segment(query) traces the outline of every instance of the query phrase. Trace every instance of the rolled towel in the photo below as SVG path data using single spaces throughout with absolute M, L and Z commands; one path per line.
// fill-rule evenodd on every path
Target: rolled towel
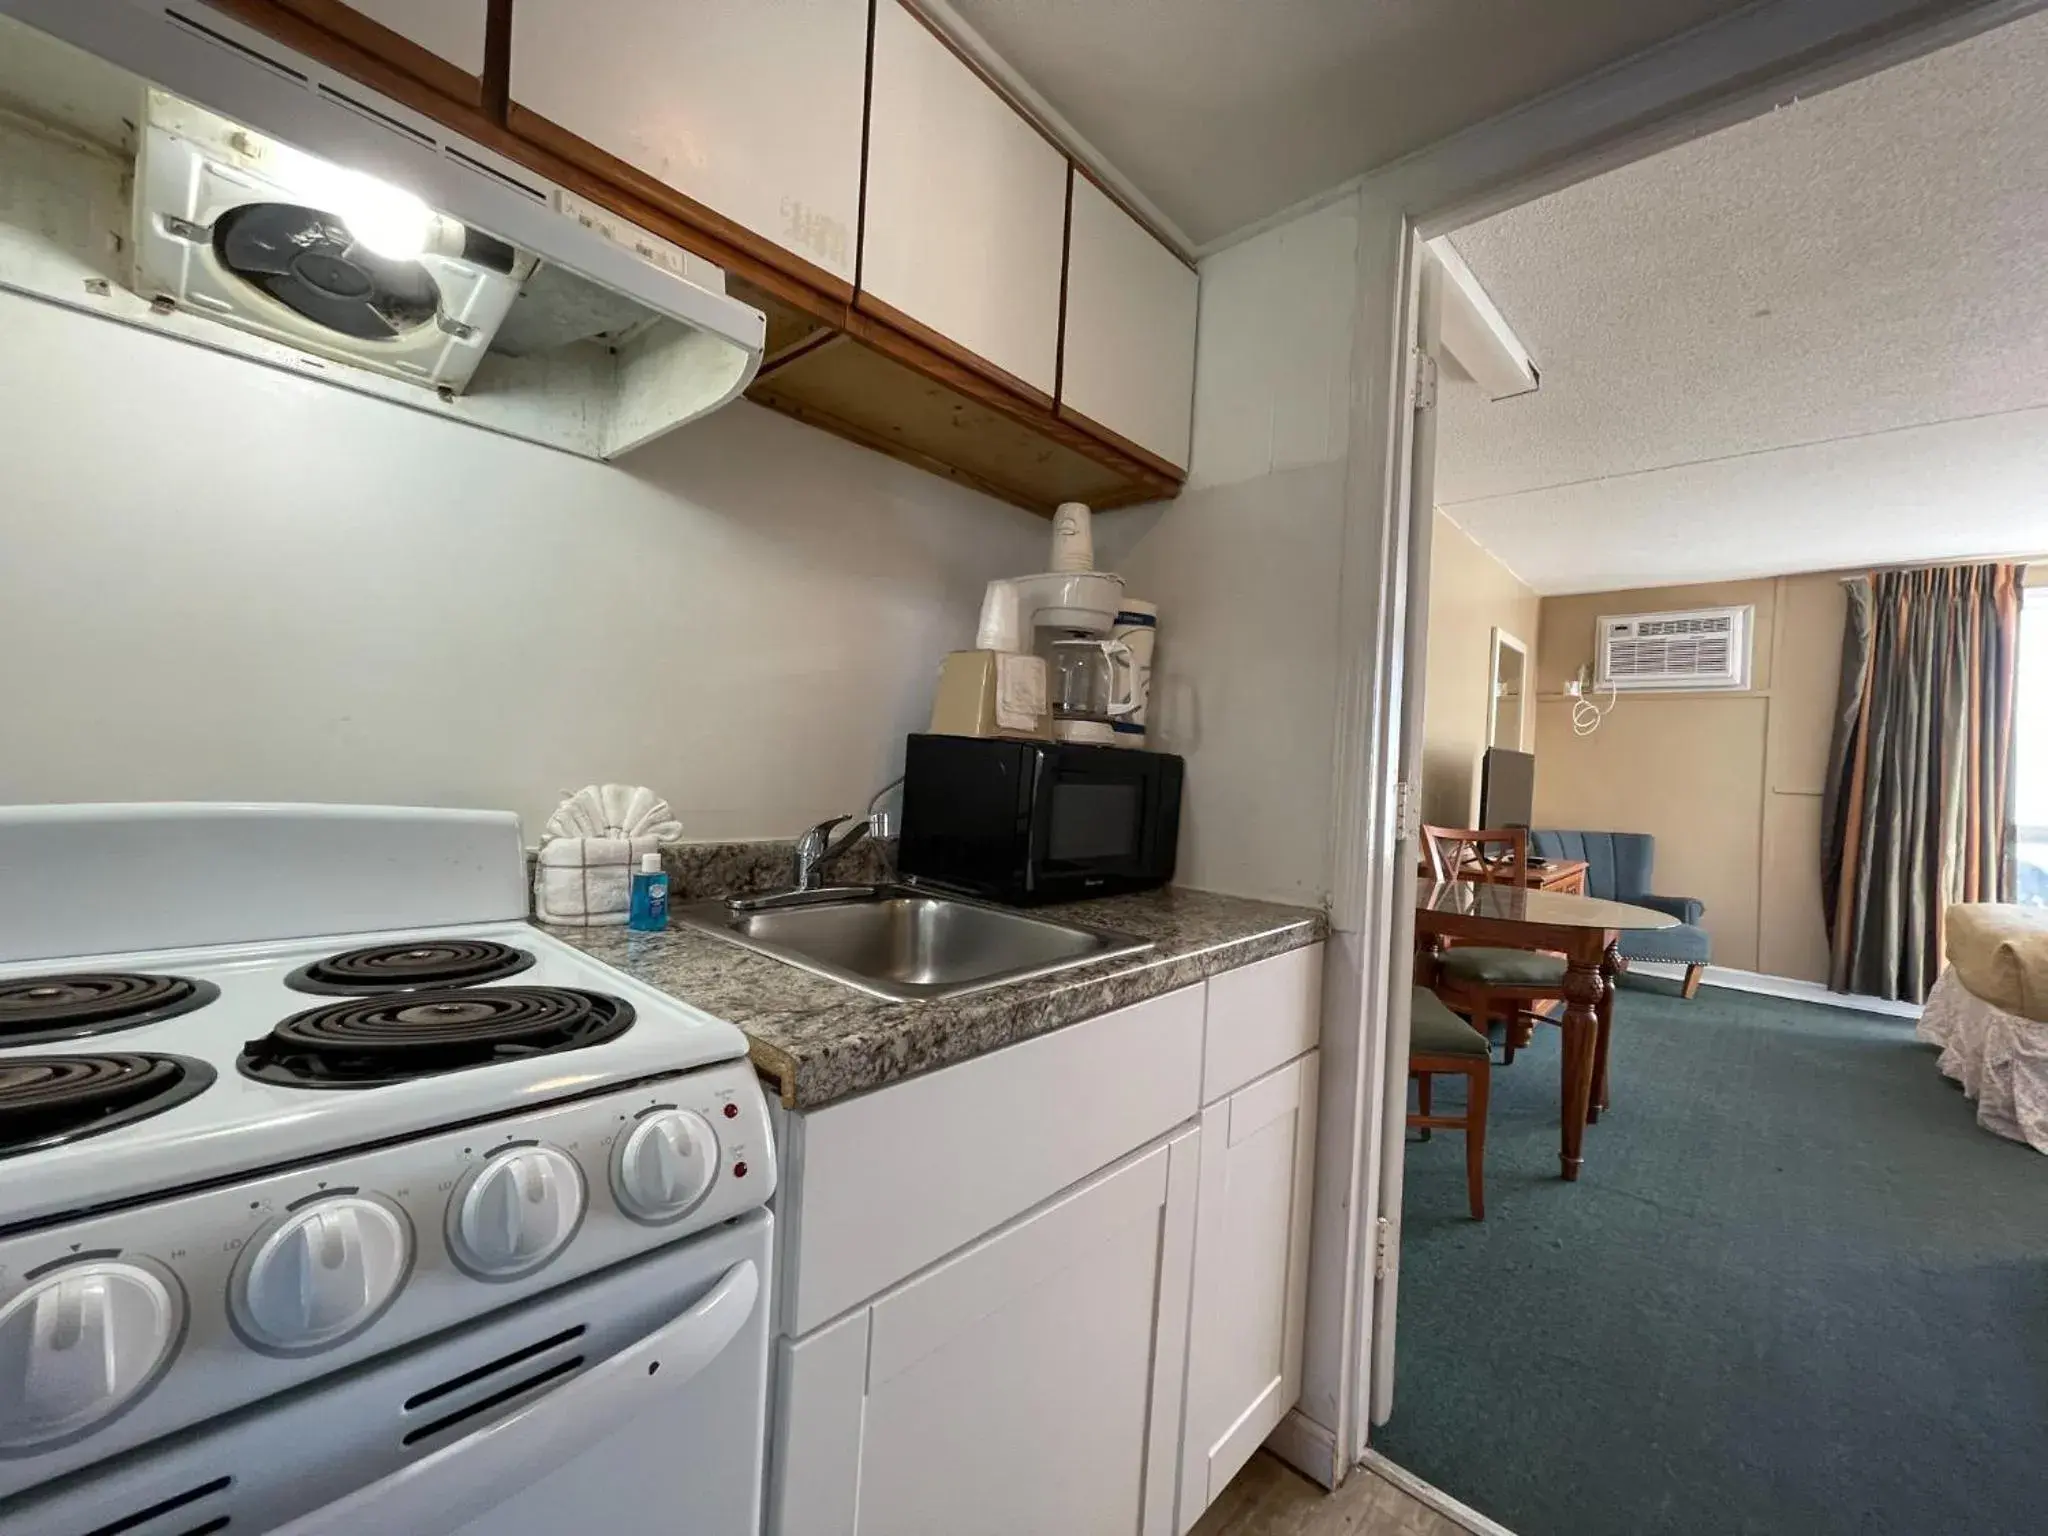
M 682 829 L 665 801 L 644 786 L 591 785 L 568 796 L 549 819 L 535 868 L 534 902 L 536 918 L 545 923 L 581 927 L 621 925 L 628 920 L 632 877 L 645 853 L 658 853 L 662 845 L 680 840 Z

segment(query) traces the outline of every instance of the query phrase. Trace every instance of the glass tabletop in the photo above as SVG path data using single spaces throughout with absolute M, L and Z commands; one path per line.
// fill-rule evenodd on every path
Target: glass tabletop
M 1439 882 L 1424 877 L 1417 884 L 1417 914 L 1457 915 L 1552 926 L 1606 929 L 1660 929 L 1678 926 L 1678 920 L 1670 914 L 1633 904 L 1508 885 L 1461 881 Z

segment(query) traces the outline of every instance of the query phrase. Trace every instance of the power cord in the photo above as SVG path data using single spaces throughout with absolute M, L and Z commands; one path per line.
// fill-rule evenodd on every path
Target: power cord
M 1594 734 L 1618 701 L 1618 691 L 1611 680 L 1607 688 L 1608 702 L 1604 709 L 1599 706 L 1587 690 L 1587 683 L 1582 670 L 1581 676 L 1572 680 L 1566 687 L 1572 698 L 1571 723 L 1576 736 L 1585 737 Z

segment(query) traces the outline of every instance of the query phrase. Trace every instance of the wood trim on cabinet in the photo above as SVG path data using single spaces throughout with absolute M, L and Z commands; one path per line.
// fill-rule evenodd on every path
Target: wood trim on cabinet
M 854 314 L 870 316 L 960 368 L 975 372 L 1024 401 L 1051 412 L 1055 403 L 1054 396 L 1013 375 L 869 293 L 861 292 L 854 301 Z M 865 328 L 849 327 L 859 333 Z
M 864 266 L 867 198 L 869 175 L 875 53 L 878 5 L 884 0 L 869 0 L 864 73 L 861 127 L 861 144 L 856 224 L 854 290 L 857 296 L 861 288 Z
M 485 98 L 485 82 L 339 0 L 275 0 L 279 4 L 362 51 L 381 58 L 442 95 L 466 105 L 481 106 Z
M 1070 159 L 1067 164 L 1067 175 L 1064 201 L 1055 367 L 1055 400 L 1064 396 L 1064 370 L 1069 284 L 1072 248 L 1075 165 Z
M 507 126 L 514 135 L 628 193 L 644 205 L 660 209 L 705 232 L 729 248 L 743 253 L 756 265 L 770 267 L 830 297 L 845 301 L 853 297 L 853 284 L 784 249 L 514 101 L 509 104 Z
M 488 0 L 484 74 L 482 82 L 482 109 L 494 123 L 506 123 L 508 113 L 512 34 L 512 0 Z
M 1149 473 L 1170 480 L 1177 490 L 1187 477 L 1185 470 L 1062 402 L 1056 407 L 1059 417 L 1134 461 Z

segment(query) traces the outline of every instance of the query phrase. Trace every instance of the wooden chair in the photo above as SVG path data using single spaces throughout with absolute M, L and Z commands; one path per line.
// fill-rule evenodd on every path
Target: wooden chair
M 1461 1130 L 1465 1133 L 1468 1197 L 1472 1219 L 1484 1220 L 1484 1149 L 1490 1089 L 1490 1044 L 1485 1036 L 1461 1020 L 1425 986 L 1413 988 L 1409 1075 L 1417 1084 L 1417 1112 L 1407 1115 L 1407 1127 L 1421 1129 L 1424 1139 L 1436 1128 Z M 1467 1104 L 1463 1117 L 1436 1115 L 1433 1110 L 1432 1082 L 1435 1075 L 1460 1075 L 1467 1080 Z
M 1545 1017 L 1541 1010 L 1562 998 L 1566 964 L 1562 957 L 1529 950 L 1458 944 L 1437 954 L 1434 974 L 1426 978 L 1437 996 L 1456 1012 L 1466 1014 L 1479 1034 L 1487 1035 L 1495 1018 L 1504 1024 L 1504 1064 L 1511 1064 L 1517 1047 L 1526 1043 L 1535 1022 Z M 1454 829 L 1424 826 L 1423 841 L 1434 879 L 1527 887 L 1528 878 L 1526 829 Z

